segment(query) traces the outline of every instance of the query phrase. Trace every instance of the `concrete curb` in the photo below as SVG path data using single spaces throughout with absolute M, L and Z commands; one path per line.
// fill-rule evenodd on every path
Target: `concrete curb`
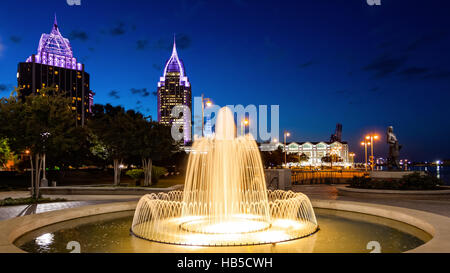
M 313 206 L 317 208 L 333 209 L 361 213 L 378 216 L 406 223 L 421 229 L 433 236 L 431 240 L 425 244 L 407 252 L 434 253 L 445 253 L 450 252 L 450 218 L 443 216 L 421 211 L 397 207 L 356 202 L 328 200 L 312 200 Z M 132 202 L 109 203 L 107 204 L 95 205 L 31 215 L 0 221 L 0 253 L 26 253 L 14 245 L 14 241 L 26 233 L 44 226 L 51 225 L 60 222 L 82 217 L 90 216 L 108 213 L 134 210 L 137 204 L 137 200 Z
M 41 187 L 40 192 L 45 195 L 143 195 L 152 193 L 167 192 L 173 191 L 180 190 L 185 186 L 181 184 L 166 188 L 155 188 L 133 187 L 129 188 L 121 187 L 80 187 L 82 186 L 74 187 L 73 186 L 67 187 Z
M 377 198 L 384 197 L 391 198 L 395 197 L 410 198 L 424 197 L 437 198 L 443 198 L 450 199 L 450 189 L 440 190 L 433 190 L 415 191 L 393 190 L 385 190 L 367 189 L 363 189 L 351 188 L 344 186 L 335 186 L 338 191 L 338 195 L 342 196 L 363 197 L 372 197 Z
M 450 218 L 443 216 L 427 212 L 405 208 L 382 205 L 347 201 L 323 200 L 312 200 L 313 207 L 339 210 L 362 213 L 386 218 L 402 222 L 416 227 L 430 234 L 433 238 L 423 245 L 406 252 L 409 253 L 450 253 Z

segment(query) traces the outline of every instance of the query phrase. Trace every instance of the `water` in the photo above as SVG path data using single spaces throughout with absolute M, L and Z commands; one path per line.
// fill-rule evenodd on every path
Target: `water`
M 426 171 L 434 175 L 439 178 L 443 181 L 445 185 L 450 185 L 450 168 L 447 166 L 413 166 L 408 168 L 409 170 L 416 171 Z
M 251 134 L 237 137 L 233 112 L 225 106 L 217 114 L 216 133 L 211 137 L 198 139 L 193 144 L 188 163 L 184 191 L 178 191 L 147 195 L 141 198 L 137 206 L 132 227 L 133 234 L 140 238 L 158 242 L 185 245 L 210 246 L 250 245 L 285 241 L 299 238 L 309 235 L 317 230 L 317 223 L 309 197 L 301 193 L 267 190 L 263 167 L 258 146 Z
M 282 243 L 250 246 L 222 247 L 196 247 L 162 244 L 139 239 L 129 234 L 133 216 L 133 211 L 107 214 L 81 218 L 44 227 L 24 235 L 15 242 L 17 246 L 28 252 L 37 253 L 68 253 L 67 244 L 71 241 L 76 241 L 80 243 L 82 253 L 165 253 L 176 252 L 180 253 L 193 252 L 210 252 L 233 253 L 239 252 L 260 253 L 286 253 L 290 252 L 303 253 L 368 253 L 367 244 L 372 241 L 379 242 L 382 252 L 389 253 L 403 252 L 418 247 L 431 239 L 430 235 L 417 228 L 394 220 L 357 213 L 323 209 L 315 209 L 320 230 L 314 234 L 305 238 Z
M 424 171 L 429 173 L 435 176 L 443 181 L 444 185 L 446 185 L 450 186 L 450 167 L 448 166 L 409 166 L 407 170 L 410 171 Z M 381 170 L 385 170 L 387 168 L 382 166 L 378 166 L 377 169 Z

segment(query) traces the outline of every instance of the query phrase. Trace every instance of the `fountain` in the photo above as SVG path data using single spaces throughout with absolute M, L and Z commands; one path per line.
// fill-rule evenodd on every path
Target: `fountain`
M 184 191 L 144 195 L 140 200 L 136 209 L 131 229 L 132 233 L 139 238 L 162 243 L 197 246 L 224 246 L 253 245 L 282 242 L 301 238 L 317 232 L 318 224 L 310 201 L 305 194 L 277 190 L 273 191 L 267 190 L 260 154 L 256 143 L 251 135 L 237 137 L 233 114 L 229 108 L 225 107 L 218 112 L 215 136 L 195 141 L 189 158 Z

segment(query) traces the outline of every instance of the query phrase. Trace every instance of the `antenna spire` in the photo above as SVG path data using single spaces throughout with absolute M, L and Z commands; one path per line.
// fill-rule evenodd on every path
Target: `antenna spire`
M 176 36 L 174 33 L 174 35 L 173 50 L 172 55 L 177 55 L 176 42 Z

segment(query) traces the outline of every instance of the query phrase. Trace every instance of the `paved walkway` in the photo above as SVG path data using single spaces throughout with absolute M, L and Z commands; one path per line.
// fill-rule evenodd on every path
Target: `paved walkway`
M 333 185 L 325 185 L 294 185 L 292 190 L 301 192 L 307 195 L 311 199 L 339 200 L 371 203 L 402 207 L 425 211 L 450 217 L 450 199 L 435 199 L 420 197 L 413 199 L 385 198 L 358 198 L 347 196 L 338 196 L 337 188 Z
M 305 194 L 311 199 L 338 200 L 362 202 L 381 204 L 408 208 L 430 212 L 450 217 L 450 199 L 441 199 L 437 200 L 429 199 L 409 199 L 375 198 L 358 198 L 346 196 L 338 196 L 336 187 L 333 185 L 294 185 L 292 190 L 301 192 Z M 43 204 L 33 205 L 27 205 L 4 207 L 0 207 L 0 220 L 2 220 L 25 215 L 41 213 L 51 211 L 71 208 L 89 205 L 116 202 L 122 202 L 138 200 L 140 196 L 100 195 L 66 195 L 62 196 L 50 196 L 53 198 L 64 198 L 69 202 L 63 202 Z M 30 192 L 20 191 L 15 191 L 11 192 L 0 192 L 0 200 L 9 197 L 15 198 L 28 197 Z
M 45 196 L 43 197 L 56 198 L 63 198 L 69 201 L 65 202 L 60 202 L 41 204 L 0 207 L 0 220 L 4 220 L 16 217 L 33 214 L 78 207 L 83 206 L 116 202 L 124 202 L 138 200 L 140 196 L 130 196 L 126 195 L 122 196 L 116 195 L 83 195 Z M 12 191 L 10 192 L 0 192 L 0 200 L 10 197 L 13 198 L 23 198 L 31 196 L 28 191 Z

